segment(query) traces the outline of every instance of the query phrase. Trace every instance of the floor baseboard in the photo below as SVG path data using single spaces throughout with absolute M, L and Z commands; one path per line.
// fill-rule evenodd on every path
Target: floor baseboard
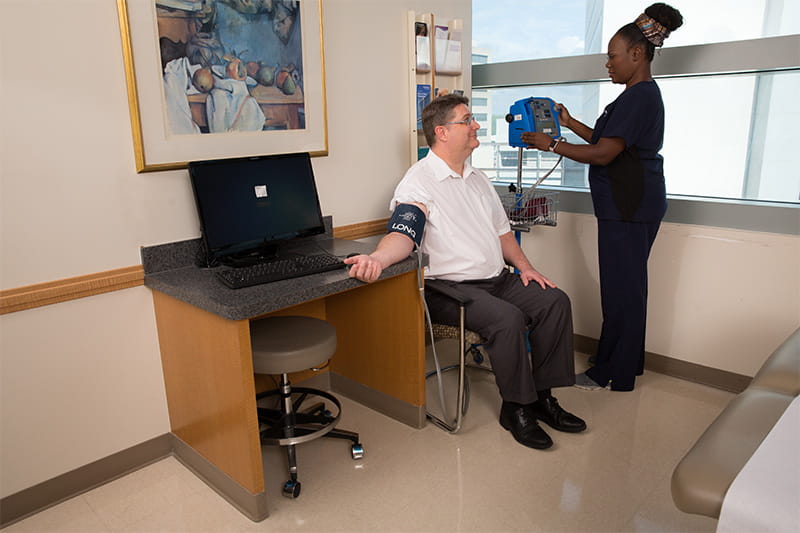
M 171 455 L 173 451 L 173 434 L 164 434 L 83 466 L 0 499 L 0 528 L 4 527 L 123 476 Z
M 736 393 L 743 391 L 752 382 L 752 377 L 709 367 L 650 352 L 645 352 L 645 366 L 647 370 Z M 596 354 L 599 340 L 593 338 L 575 334 L 574 339 L 574 349 L 578 352 L 588 354 Z

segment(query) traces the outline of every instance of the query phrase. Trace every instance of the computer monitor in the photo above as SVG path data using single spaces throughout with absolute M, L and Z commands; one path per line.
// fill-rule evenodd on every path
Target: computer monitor
M 275 255 L 281 245 L 291 240 L 323 233 L 325 230 L 309 153 L 288 154 L 190 162 L 189 171 L 200 221 L 202 237 L 209 263 L 234 264 L 256 260 L 263 260 Z

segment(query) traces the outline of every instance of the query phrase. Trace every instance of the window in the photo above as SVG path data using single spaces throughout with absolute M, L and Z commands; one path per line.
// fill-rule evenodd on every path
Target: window
M 793 138 L 782 133 L 793 129 L 793 125 L 800 117 L 800 101 L 795 95 L 800 83 L 800 71 L 687 78 L 669 78 L 658 81 L 667 108 L 665 141 L 661 152 L 664 161 L 668 194 L 788 202 L 800 200 L 800 173 L 792 156 Z M 504 117 L 513 101 L 531 96 L 548 96 L 565 105 L 573 116 L 591 126 L 607 102 L 611 102 L 621 91 L 621 87 L 605 82 L 584 83 L 489 90 L 493 105 L 491 122 L 484 125 L 491 130 L 473 156 L 473 163 L 484 170 L 491 179 L 501 182 L 516 182 L 518 149 L 507 146 L 508 126 Z M 588 166 L 564 159 L 544 184 L 582 188 L 588 187 Z M 523 150 L 523 184 L 532 183 L 555 162 L 551 157 L 535 158 L 536 150 Z M 575 135 L 565 128 L 562 133 L 569 142 L 584 143 Z
M 681 10 L 686 22 L 657 53 L 652 67 L 663 94 L 667 115 L 663 153 L 668 193 L 672 195 L 800 203 L 800 173 L 790 158 L 793 126 L 800 118 L 800 101 L 795 97 L 800 86 L 800 35 L 789 35 L 800 31 L 800 2 L 784 2 L 780 0 L 683 2 L 676 0 L 670 3 Z M 498 182 L 516 182 L 518 149 L 507 146 L 507 124 L 504 119 L 512 102 L 531 96 L 548 96 L 566 105 L 572 115 L 590 126 L 623 88 L 608 81 L 604 67 L 606 42 L 619 27 L 636 16 L 641 3 L 617 0 L 569 0 L 559 4 L 559 10 L 520 10 L 510 18 L 505 10 L 519 4 L 502 0 L 473 0 L 473 57 L 484 63 L 473 67 L 473 92 L 488 100 L 485 107 L 492 118 L 483 125 L 488 129 L 473 157 L 473 163 Z M 587 188 L 587 166 L 563 159 L 544 184 L 574 188 Z M 536 150 L 525 150 L 522 168 L 523 183 L 531 183 L 555 164 L 550 155 L 536 156 Z M 566 129 L 562 134 L 571 142 L 583 142 Z M 501 29 L 491 27 L 500 17 L 505 22 Z M 730 43 L 720 43 L 731 39 L 749 39 Z
M 489 52 L 488 62 L 502 62 L 604 53 L 609 38 L 623 25 L 634 20 L 644 7 L 653 2 L 637 0 L 562 0 L 555 4 L 514 0 L 473 0 L 473 52 Z M 796 34 L 800 33 L 800 2 L 789 0 L 671 0 L 666 3 L 678 8 L 686 23 L 668 39 L 667 47 L 734 41 Z M 473 65 L 488 60 L 480 53 L 473 53 Z

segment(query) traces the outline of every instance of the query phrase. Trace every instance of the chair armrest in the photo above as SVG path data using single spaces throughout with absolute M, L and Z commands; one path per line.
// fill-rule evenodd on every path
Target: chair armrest
M 429 289 L 445 296 L 457 302 L 461 305 L 464 305 L 472 301 L 471 297 L 454 287 L 439 280 L 431 279 L 425 279 L 425 290 Z

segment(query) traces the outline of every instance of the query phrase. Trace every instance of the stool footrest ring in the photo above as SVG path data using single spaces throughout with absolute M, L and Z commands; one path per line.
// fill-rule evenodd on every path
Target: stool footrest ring
M 260 432 L 262 443 L 274 445 L 287 446 L 304 443 L 324 436 L 335 428 L 341 417 L 341 403 L 336 397 L 322 390 L 300 387 L 292 387 L 292 392 L 308 396 L 317 396 L 332 402 L 336 407 L 337 413 L 334 417 L 326 412 L 318 414 L 321 410 L 319 402 L 314 405 L 310 413 L 302 411 L 288 414 L 294 418 L 294 424 L 288 427 L 284 426 L 287 416 L 274 409 L 258 408 L 258 420 L 269 426 Z M 257 399 L 260 399 L 281 394 L 279 390 L 275 389 L 257 394 Z M 284 435 L 280 437 L 272 436 L 276 433 Z M 286 433 L 290 433 L 287 437 Z

